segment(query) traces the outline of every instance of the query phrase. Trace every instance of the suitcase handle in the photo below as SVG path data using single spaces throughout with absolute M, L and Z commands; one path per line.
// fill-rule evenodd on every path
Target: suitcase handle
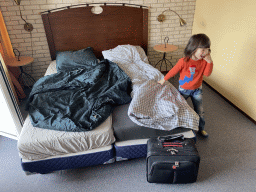
M 174 135 L 160 136 L 159 135 L 158 140 L 163 141 L 169 141 L 177 139 L 181 139 L 184 140 L 184 135 L 182 134 L 176 134 Z

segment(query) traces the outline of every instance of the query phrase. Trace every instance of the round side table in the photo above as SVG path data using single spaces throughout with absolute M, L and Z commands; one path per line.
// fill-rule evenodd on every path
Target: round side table
M 20 74 L 18 80 L 20 82 L 24 82 L 24 85 L 29 87 L 35 83 L 35 79 L 30 75 L 28 73 L 24 72 L 22 66 L 24 66 L 32 63 L 35 60 L 31 57 L 25 56 L 20 56 L 18 60 L 16 57 L 12 58 L 9 58 L 6 63 L 8 66 L 13 67 L 20 67 Z
M 178 49 L 178 47 L 174 45 L 166 44 L 161 44 L 159 45 L 155 45 L 154 48 L 155 51 L 164 53 L 163 56 L 163 58 L 157 62 L 157 64 L 153 67 L 157 67 L 158 64 L 160 64 L 160 70 L 163 74 L 164 73 L 168 72 L 167 67 L 168 66 L 174 67 L 173 66 L 170 60 L 166 59 L 166 53 L 171 52 L 172 52 Z M 162 71 L 161 69 L 163 64 L 165 64 L 166 70 L 167 71 Z

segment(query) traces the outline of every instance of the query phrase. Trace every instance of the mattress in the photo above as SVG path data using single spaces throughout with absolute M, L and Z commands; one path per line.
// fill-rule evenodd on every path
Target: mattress
M 190 138 L 192 130 L 187 128 L 179 127 L 175 129 L 169 130 L 160 130 L 138 125 L 131 120 L 128 115 L 128 112 L 129 104 L 125 105 L 117 106 L 114 110 L 112 114 L 113 114 L 113 123 L 114 135 L 116 139 L 117 142 L 121 141 L 125 141 L 139 139 L 145 139 L 157 136 L 161 136 L 175 134 L 181 133 L 189 136 Z
M 67 132 L 51 130 L 34 127 L 31 123 L 30 117 L 28 116 L 25 121 L 18 142 L 18 148 L 19 154 L 22 159 L 33 160 L 39 160 L 54 156 L 63 155 L 82 152 L 85 151 L 110 145 L 115 142 L 114 134 L 112 127 L 112 115 L 110 115 L 103 123 L 92 131 L 82 132 Z M 56 72 L 56 61 L 53 61 L 49 66 L 45 74 L 46 75 L 52 74 Z
M 92 131 L 82 132 L 69 132 L 57 131 L 45 129 L 37 128 L 32 125 L 29 117 L 27 117 L 25 121 L 17 144 L 20 157 L 23 159 L 32 160 L 39 160 L 47 158 L 53 156 L 63 155 L 67 154 L 80 152 L 102 147 L 110 145 L 115 142 L 112 126 L 112 114 L 99 126 Z

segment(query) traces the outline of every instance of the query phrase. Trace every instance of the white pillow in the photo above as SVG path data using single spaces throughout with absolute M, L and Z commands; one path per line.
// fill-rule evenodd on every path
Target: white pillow
M 140 56 L 141 60 L 145 62 L 145 63 L 149 63 L 148 58 L 146 55 L 146 54 L 143 48 L 139 46 L 135 46 Z
M 147 63 L 148 63 L 148 59 L 144 51 L 140 46 L 126 45 L 120 45 L 112 49 L 111 49 L 103 51 L 102 52 L 104 59 L 107 59 L 113 62 L 120 64 L 129 64 L 133 63 L 137 61 L 143 61 Z
M 44 76 L 50 75 L 56 73 L 57 73 L 56 65 L 57 66 L 56 64 L 56 60 L 55 60 L 51 62 L 46 71 Z

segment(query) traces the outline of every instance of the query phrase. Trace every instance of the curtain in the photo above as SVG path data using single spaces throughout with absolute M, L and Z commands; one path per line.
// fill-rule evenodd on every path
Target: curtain
M 19 105 L 19 99 L 24 99 L 26 96 L 21 85 L 18 80 L 20 73 L 20 71 L 18 67 L 11 67 L 7 65 L 6 67 L 5 63 L 6 64 L 9 58 L 15 58 L 15 57 L 11 43 L 6 27 L 4 21 L 1 11 L 0 12 L 0 52 L 2 56 L 3 60 L 2 64 L 4 67 L 5 73 L 6 73 L 8 78 L 10 78 L 9 80 L 11 84 L 13 91 Z

